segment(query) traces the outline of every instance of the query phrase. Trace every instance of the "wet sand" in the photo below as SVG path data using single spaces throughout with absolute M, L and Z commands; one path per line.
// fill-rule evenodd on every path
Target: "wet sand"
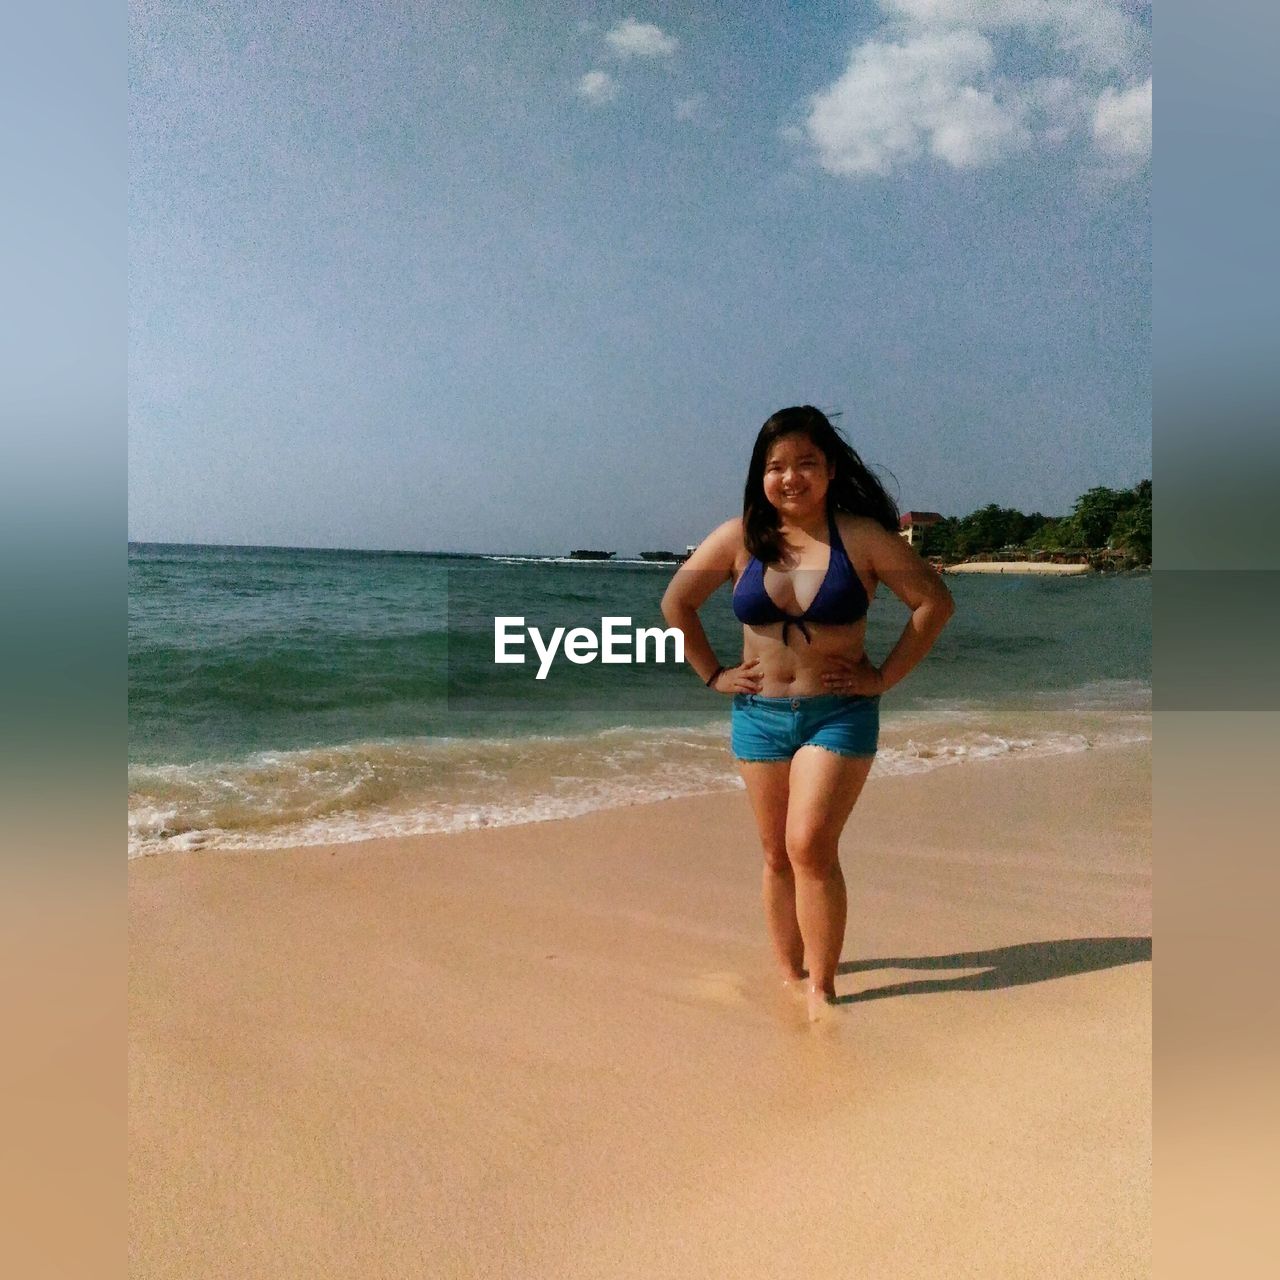
M 1150 746 L 1130 744 L 1044 759 L 1008 758 L 869 783 L 841 843 L 850 914 L 834 1016 L 813 1026 L 773 974 L 760 907 L 760 859 L 744 794 L 703 796 L 513 828 L 268 852 L 167 854 L 130 863 L 130 1274 L 135 1277 L 247 1276 L 296 1277 L 1011 1276 L 1140 1276 L 1150 1272 Z

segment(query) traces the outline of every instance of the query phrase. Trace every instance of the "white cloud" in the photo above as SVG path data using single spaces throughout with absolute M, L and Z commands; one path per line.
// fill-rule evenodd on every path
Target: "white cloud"
M 606 33 L 604 37 L 618 57 L 661 57 L 673 55 L 678 47 L 678 40 L 664 32 L 656 25 L 640 22 L 630 16 Z
M 933 153 L 956 168 L 966 168 L 990 164 L 1025 145 L 1027 138 L 1026 131 L 1015 108 L 997 102 L 991 94 L 969 86 L 961 86 L 931 127 L 930 148 Z
M 830 172 L 851 175 L 887 173 L 896 163 L 913 161 L 927 151 L 957 168 L 991 163 L 1025 144 L 1026 136 L 1018 103 L 1001 103 L 993 93 L 968 82 L 988 75 L 995 57 L 990 41 L 973 31 L 945 31 L 894 43 L 871 40 L 854 49 L 847 71 L 827 90 L 813 97 L 806 128 L 823 167 Z
M 983 32 L 1018 30 L 1044 41 L 1100 71 L 1128 68 L 1141 42 L 1139 29 L 1119 0 L 879 0 L 880 9 L 888 15 L 902 19 L 910 26 L 935 30 L 946 27 L 960 27 Z
M 1092 120 L 1092 130 L 1094 141 L 1100 151 L 1109 156 L 1130 159 L 1144 159 L 1150 155 L 1152 143 L 1152 81 L 1149 77 L 1145 82 L 1122 92 L 1110 87 L 1105 88 L 1097 101 Z
M 698 94 L 691 97 L 676 100 L 674 109 L 675 119 L 683 121 L 693 121 L 698 118 L 706 100 L 704 94 Z
M 1036 145 L 1058 147 L 1091 131 L 1097 147 L 1129 158 L 1143 149 L 1141 101 L 1103 86 L 1119 72 L 1126 81 L 1140 73 L 1147 38 L 1118 0 L 878 0 L 887 22 L 873 36 L 851 50 L 846 70 L 832 85 L 811 97 L 802 130 L 823 169 L 846 176 L 884 174 L 928 156 L 957 168 L 987 167 Z M 1146 150 L 1150 145 L 1150 81 L 1146 101 Z M 1001 65 L 996 49 L 1005 50 L 1009 63 Z
M 583 75 L 577 86 L 577 93 L 588 101 L 599 104 L 610 101 L 616 97 L 618 86 L 611 76 L 605 71 L 593 70 Z

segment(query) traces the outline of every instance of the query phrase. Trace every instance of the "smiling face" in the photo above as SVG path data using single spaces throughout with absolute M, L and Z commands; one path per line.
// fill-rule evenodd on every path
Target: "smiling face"
M 827 492 L 836 470 L 806 434 L 794 433 L 781 437 L 772 444 L 766 457 L 762 481 L 765 497 L 781 516 L 793 521 L 801 521 L 825 511 Z

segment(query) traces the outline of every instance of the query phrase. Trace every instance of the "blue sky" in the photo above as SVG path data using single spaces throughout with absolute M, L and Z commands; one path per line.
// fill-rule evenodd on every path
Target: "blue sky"
M 961 514 L 989 501 L 1058 514 L 1092 484 L 1129 485 L 1150 474 L 1150 6 L 1117 0 L 882 0 L 878 3 L 707 6 L 490 3 L 135 4 L 131 11 L 131 133 L 129 527 L 130 539 L 421 549 L 562 551 L 572 546 L 681 547 L 738 510 L 750 443 L 769 412 L 802 401 L 832 410 L 864 459 L 888 472 L 901 506 Z

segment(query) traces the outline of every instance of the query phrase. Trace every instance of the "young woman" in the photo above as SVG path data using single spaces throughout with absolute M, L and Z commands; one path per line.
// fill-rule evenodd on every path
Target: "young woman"
M 801 405 L 770 416 L 757 437 L 746 480 L 743 515 L 717 527 L 678 570 L 662 600 L 662 615 L 685 634 L 685 659 L 712 689 L 732 697 L 732 748 L 751 801 L 764 851 L 763 898 L 770 937 L 786 983 L 805 984 L 810 1019 L 817 1019 L 835 999 L 835 980 L 846 924 L 846 890 L 838 855 L 838 839 L 865 782 L 877 748 L 880 695 L 900 682 L 926 655 L 955 608 L 943 579 L 900 537 L 897 507 L 874 476 L 819 409 Z M 732 578 L 734 614 L 744 623 L 742 662 L 728 669 L 717 660 L 698 617 L 698 609 L 718 587 Z M 881 582 L 907 605 L 912 614 L 894 649 L 877 669 L 864 652 L 867 608 Z

